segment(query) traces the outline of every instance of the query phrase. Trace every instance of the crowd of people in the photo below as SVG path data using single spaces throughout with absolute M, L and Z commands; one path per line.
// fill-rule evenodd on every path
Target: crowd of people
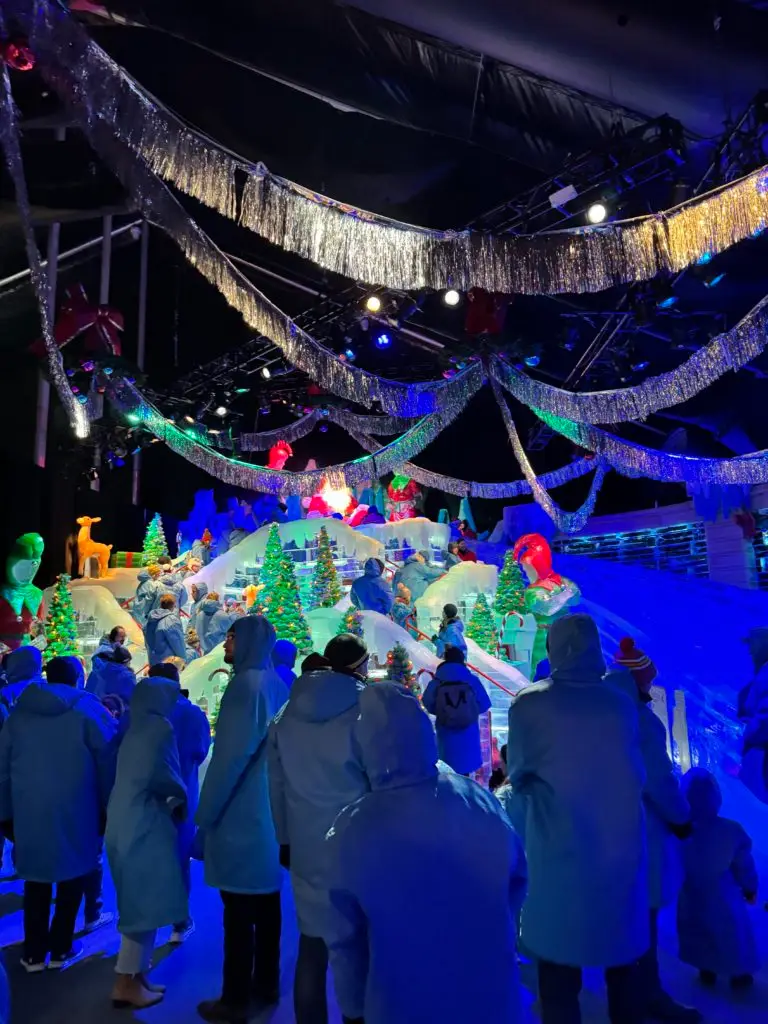
M 735 989 L 749 987 L 760 962 L 747 906 L 757 900 L 758 880 L 749 837 L 741 825 L 722 816 L 716 778 L 699 767 L 679 779 L 667 752 L 665 728 L 649 706 L 656 666 L 628 641 L 607 667 L 595 621 L 581 613 L 554 621 L 547 638 L 548 677 L 525 687 L 510 706 L 508 740 L 492 791 L 472 779 L 482 764 L 479 721 L 491 704 L 486 688 L 467 664 L 463 626 L 455 606 L 446 604 L 435 642 L 441 662 L 421 699 L 397 683 L 368 681 L 368 651 L 361 637 L 341 633 L 295 670 L 297 652 L 261 614 L 222 619 L 218 596 L 193 585 L 186 635 L 177 612 L 185 598 L 166 577 L 156 607 L 145 611 L 150 671 L 137 682 L 120 626 L 101 639 L 87 681 L 77 658 L 51 658 L 43 670 L 41 652 L 31 644 L 5 656 L 0 708 L 0 826 L 24 885 L 24 969 L 32 974 L 68 966 L 84 954 L 74 929 L 83 902 L 86 932 L 111 922 L 101 903 L 104 853 L 114 882 L 120 937 L 112 1004 L 144 1011 L 163 1000 L 165 990 L 150 978 L 157 930 L 170 926 L 175 944 L 192 935 L 190 860 L 203 860 L 205 883 L 221 893 L 224 954 L 221 991 L 197 1007 L 203 1021 L 244 1024 L 251 1012 L 279 1001 L 283 880 L 290 877 L 300 934 L 293 993 L 296 1024 L 328 1024 L 326 981 L 329 966 L 345 1024 L 459 1024 L 522 1020 L 523 991 L 517 966 L 523 956 L 535 965 L 536 994 L 543 1024 L 577 1024 L 583 968 L 604 969 L 611 1024 L 640 1024 L 647 1020 L 696 1024 L 700 1011 L 678 1004 L 662 986 L 657 951 L 659 911 L 676 902 L 680 959 L 695 968 L 705 986 L 726 978 Z M 203 647 L 220 634 L 231 675 L 219 707 L 215 739 L 200 793 L 197 779 L 211 747 L 210 722 L 180 686 L 192 633 Z M 353 603 L 408 600 L 438 570 L 417 554 L 402 565 L 394 599 L 374 558 L 353 587 Z M 754 738 L 764 721 L 768 630 L 751 638 L 757 678 L 741 695 L 739 710 Z M 418 941 L 418 957 L 402 949 L 406 935 Z

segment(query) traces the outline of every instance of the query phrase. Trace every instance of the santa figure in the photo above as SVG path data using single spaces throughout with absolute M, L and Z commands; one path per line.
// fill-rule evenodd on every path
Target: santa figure
M 404 475 L 396 474 L 387 488 L 387 508 L 390 523 L 418 517 L 419 513 L 416 506 L 416 499 L 420 492 L 420 488 L 416 482 Z
M 12 650 L 18 649 L 29 634 L 35 620 L 43 619 L 45 614 L 42 591 L 32 583 L 39 568 L 44 548 L 43 538 L 37 533 L 28 533 L 17 538 L 7 558 L 5 580 L 0 589 L 0 641 Z

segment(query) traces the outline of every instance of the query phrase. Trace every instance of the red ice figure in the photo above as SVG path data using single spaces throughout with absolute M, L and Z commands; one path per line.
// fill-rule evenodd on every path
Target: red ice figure
M 530 569 L 535 576 L 532 582 L 542 583 L 547 582 L 557 585 L 562 585 L 562 577 L 553 571 L 551 549 L 546 539 L 541 534 L 532 533 L 524 535 L 517 540 L 513 550 L 513 557 L 520 560 L 526 572 Z M 532 572 L 528 572 L 529 578 Z
M 284 440 L 280 440 L 269 450 L 269 460 L 267 466 L 268 469 L 282 471 L 288 458 L 293 456 L 293 452 L 291 446 Z

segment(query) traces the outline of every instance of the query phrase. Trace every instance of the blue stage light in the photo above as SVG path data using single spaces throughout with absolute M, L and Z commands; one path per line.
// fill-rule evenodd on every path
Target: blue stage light
M 677 296 L 673 295 L 670 295 L 663 298 L 657 302 L 657 307 L 661 309 L 665 309 L 673 307 L 678 301 Z
M 713 254 L 709 252 L 705 252 L 697 259 L 696 263 L 699 265 L 705 265 L 711 262 Z
M 386 333 L 381 333 L 376 337 L 375 342 L 376 346 L 381 349 L 388 348 L 391 344 L 391 340 L 390 336 Z
M 540 356 L 537 354 L 530 354 L 524 358 L 524 362 L 527 367 L 534 368 L 538 366 L 540 362 Z

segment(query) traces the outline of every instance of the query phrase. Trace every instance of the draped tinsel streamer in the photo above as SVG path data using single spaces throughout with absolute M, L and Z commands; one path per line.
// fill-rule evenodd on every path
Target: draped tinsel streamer
M 172 423 L 131 384 L 121 378 L 113 381 L 110 387 L 110 398 L 121 412 L 152 433 L 188 461 L 226 483 L 258 492 L 313 495 L 327 480 L 332 488 L 351 487 L 380 477 L 392 471 L 422 450 L 436 438 L 440 432 L 458 416 L 463 407 L 458 405 L 424 416 L 400 437 L 371 454 L 343 464 L 305 472 L 276 471 L 225 457 Z
M 48 24 L 55 19 L 50 6 L 45 4 L 34 34 L 34 46 L 43 75 L 80 118 L 82 128 L 96 150 L 115 171 L 142 213 L 170 235 L 192 265 L 203 274 L 254 329 L 277 345 L 288 360 L 326 390 L 367 407 L 378 401 L 387 414 L 411 417 L 460 408 L 483 381 L 483 368 L 476 362 L 452 379 L 406 385 L 385 379 L 344 362 L 300 328 L 241 274 L 198 226 L 164 184 L 112 132 L 102 110 L 95 108 L 86 55 L 72 43 L 63 55 L 55 46 L 56 36 Z M 76 34 L 76 41 L 85 44 L 87 37 Z
M 344 276 L 396 289 L 481 287 L 492 292 L 539 294 L 598 291 L 618 284 L 649 279 L 662 271 L 677 272 L 707 253 L 714 254 L 764 229 L 768 220 L 768 175 L 764 168 L 673 209 L 625 221 L 527 236 L 463 231 L 437 231 L 398 222 L 328 198 L 268 172 L 263 164 L 249 164 L 184 126 L 85 35 L 75 21 L 43 0 L 8 0 L 28 26 L 36 48 L 45 35 L 70 65 L 76 50 L 80 74 L 93 96 L 93 108 L 157 174 L 192 196 L 229 217 L 236 216 L 236 173 L 246 176 L 239 221 L 273 243 Z M 46 14 L 32 26 L 29 12 L 36 1 Z
M 326 420 L 348 429 L 367 430 L 374 434 L 391 435 L 407 429 L 412 423 L 412 417 L 399 417 L 356 414 L 346 410 L 331 406 L 312 410 L 287 427 L 254 433 L 242 433 L 235 442 L 240 451 L 265 451 L 281 440 L 291 443 L 309 434 L 317 424 Z
M 31 277 L 37 300 L 49 374 L 66 412 L 71 427 L 80 440 L 88 437 L 90 427 L 87 409 L 76 398 L 72 392 L 64 367 L 61 352 L 54 338 L 51 314 L 52 298 L 51 284 L 43 266 L 35 238 L 19 140 L 18 125 L 7 64 L 0 60 L 0 140 L 5 153 L 9 173 L 14 185 Z M 4 19 L 0 8 L 0 34 L 5 35 Z
M 398 470 L 423 486 L 461 497 L 467 496 L 490 500 L 513 498 L 533 493 L 531 486 L 526 479 L 516 481 L 496 483 L 483 483 L 463 480 L 424 469 L 407 461 Z M 595 469 L 595 461 L 586 457 L 574 461 L 566 467 L 544 474 L 539 479 L 540 485 L 552 488 L 559 487 L 575 479 L 585 476 Z M 348 428 L 351 435 L 365 449 L 372 452 L 378 449 L 377 440 L 353 428 Z
M 519 401 L 565 418 L 584 423 L 617 423 L 646 418 L 649 414 L 684 402 L 695 396 L 730 370 L 736 371 L 761 354 L 768 344 L 768 295 L 733 328 L 715 337 L 676 369 L 648 379 L 638 385 L 620 389 L 581 393 L 575 393 L 534 380 L 508 364 L 502 357 L 492 357 L 491 373 Z
M 538 409 L 532 409 L 546 425 L 579 445 L 596 452 L 615 469 L 624 475 L 636 477 L 643 476 L 666 482 L 677 482 L 695 485 L 719 484 L 730 485 L 751 485 L 768 482 L 768 450 L 761 450 L 748 455 L 729 458 L 708 458 L 667 453 L 635 444 L 607 433 L 593 426 L 571 421 Z
M 576 533 L 583 529 L 593 512 L 599 490 L 602 484 L 606 469 L 601 460 L 597 463 L 594 477 L 587 498 L 581 507 L 573 513 L 564 512 L 551 497 L 536 475 L 528 458 L 501 388 L 497 381 L 492 378 L 491 383 L 513 450 L 522 471 L 531 488 L 535 501 L 563 533 Z

